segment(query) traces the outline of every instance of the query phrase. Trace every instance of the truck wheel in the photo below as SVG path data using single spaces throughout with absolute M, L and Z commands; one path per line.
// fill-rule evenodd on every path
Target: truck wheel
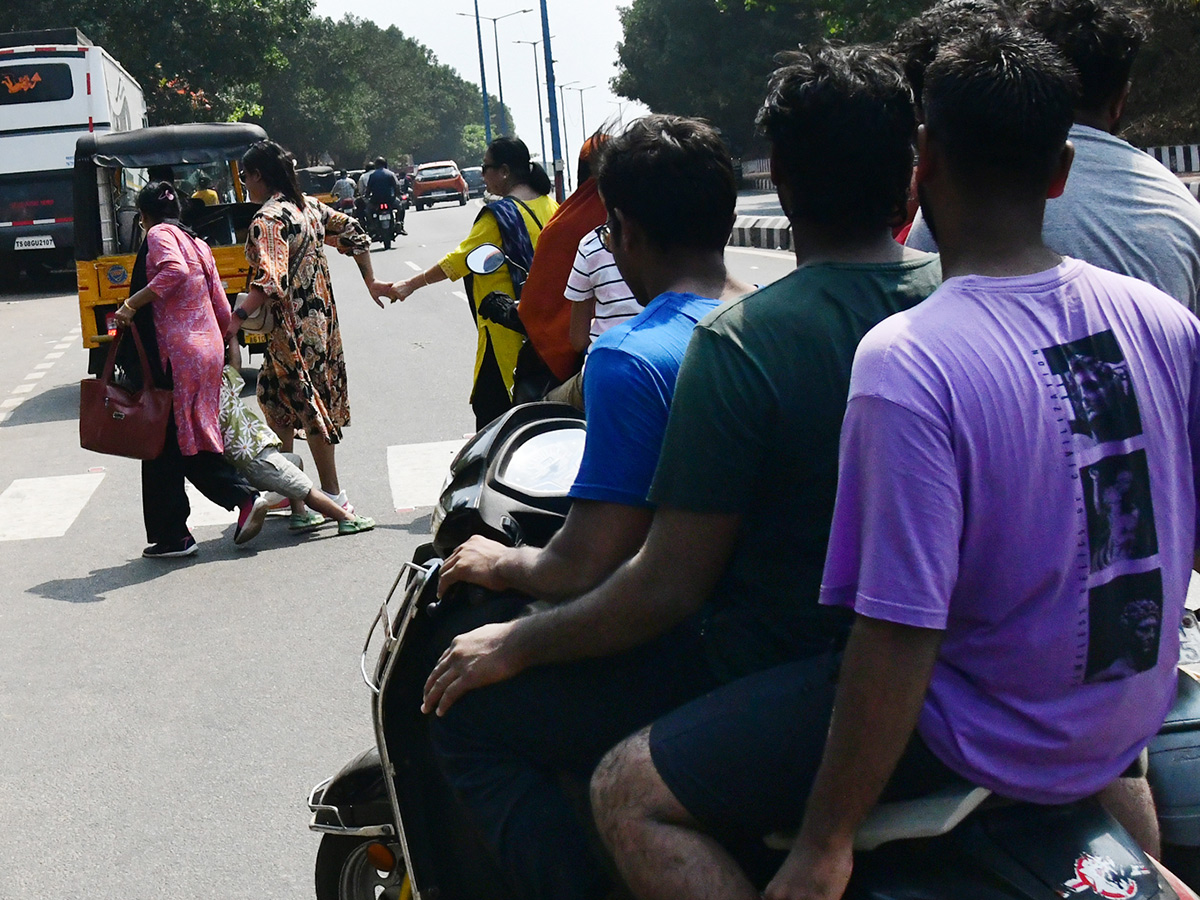
M 398 848 L 394 845 L 387 846 L 398 863 L 392 872 L 381 872 L 368 856 L 367 850 L 378 839 L 326 834 L 322 837 L 315 865 L 315 892 L 317 900 L 374 900 L 386 891 L 388 896 L 405 896 L 407 876 Z

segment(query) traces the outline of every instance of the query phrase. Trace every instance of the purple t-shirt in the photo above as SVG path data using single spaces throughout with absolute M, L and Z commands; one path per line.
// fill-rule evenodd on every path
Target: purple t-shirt
M 1093 793 L 1121 774 L 1159 728 L 1173 698 L 1179 624 L 1196 544 L 1200 443 L 1200 322 L 1170 297 L 1143 283 L 1069 258 L 1053 270 L 1018 278 L 955 277 L 919 306 L 887 319 L 866 336 L 856 354 L 841 447 L 839 488 L 820 601 L 871 617 L 945 632 L 918 730 L 935 754 L 963 777 L 1011 798 L 1044 803 L 1068 802 Z

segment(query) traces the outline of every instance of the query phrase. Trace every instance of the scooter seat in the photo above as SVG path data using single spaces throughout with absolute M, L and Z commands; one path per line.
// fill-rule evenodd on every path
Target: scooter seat
M 899 840 L 934 837 L 948 833 L 981 805 L 992 794 L 988 789 L 964 783 L 914 800 L 878 804 L 855 835 L 855 850 L 871 851 L 886 843 Z M 794 842 L 795 833 L 778 832 L 767 836 L 764 842 L 773 849 L 789 850 Z

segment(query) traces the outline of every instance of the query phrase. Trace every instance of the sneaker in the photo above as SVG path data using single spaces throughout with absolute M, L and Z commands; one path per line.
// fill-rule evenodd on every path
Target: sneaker
M 355 516 L 350 519 L 342 521 L 338 523 L 338 535 L 345 535 L 354 534 L 371 530 L 375 527 L 375 521 L 369 517 Z
M 290 512 L 291 502 L 290 498 L 275 492 L 268 492 L 265 497 L 268 504 L 269 512 Z
M 141 555 L 146 558 L 176 558 L 189 556 L 195 554 L 197 550 L 197 545 L 193 537 L 189 534 L 186 538 L 178 542 L 160 542 L 145 548 Z
M 325 518 L 322 514 L 313 510 L 307 510 L 302 513 L 292 513 L 289 519 L 288 530 L 292 532 L 306 532 L 314 530 L 324 524 Z
M 240 545 L 252 540 L 261 530 L 269 509 L 269 504 L 262 495 L 256 494 L 253 499 L 245 501 L 241 506 L 237 525 L 234 536 L 234 543 Z

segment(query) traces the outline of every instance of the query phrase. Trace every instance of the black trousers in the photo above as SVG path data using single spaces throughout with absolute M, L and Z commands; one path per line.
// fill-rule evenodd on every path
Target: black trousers
M 191 508 L 184 488 L 185 477 L 206 497 L 230 511 L 258 493 L 241 474 L 218 453 L 200 452 L 193 456 L 184 456 L 180 450 L 173 416 L 169 423 L 163 452 L 159 457 L 142 463 L 142 491 L 143 513 L 148 543 L 178 543 L 190 535 L 187 523 Z

